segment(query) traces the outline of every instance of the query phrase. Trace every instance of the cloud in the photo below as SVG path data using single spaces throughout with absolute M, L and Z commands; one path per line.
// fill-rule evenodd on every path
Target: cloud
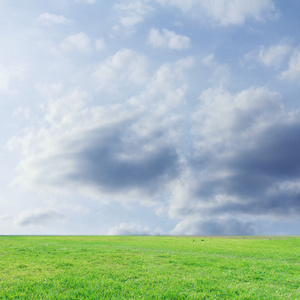
M 91 135 L 90 140 L 84 149 L 78 155 L 78 169 L 72 174 L 70 174 L 70 178 L 75 181 L 82 182 L 96 186 L 112 192 L 120 191 L 130 189 L 143 189 L 152 194 L 164 181 L 177 175 L 176 167 L 178 158 L 176 152 L 168 146 L 159 146 L 151 150 L 151 144 L 147 145 L 150 141 L 147 141 L 149 138 L 155 140 L 155 136 L 131 142 L 124 139 L 123 135 L 129 128 L 125 129 L 129 124 L 124 123 L 118 125 L 110 131 L 106 127 L 104 136 L 99 132 L 95 132 L 95 136 Z
M 189 161 L 187 170 L 178 181 L 174 183 L 173 193 L 169 213 L 171 217 L 187 219 L 203 220 L 203 216 L 214 218 L 226 217 L 231 219 L 235 216 L 243 216 L 247 218 L 254 216 L 263 216 L 267 218 L 299 216 L 300 212 L 299 192 L 298 185 L 300 178 L 300 162 L 298 155 L 300 148 L 299 129 L 300 131 L 299 112 L 288 112 L 284 109 L 281 96 L 264 88 L 258 89 L 249 89 L 233 95 L 223 90 L 210 89 L 202 93 L 199 108 L 193 118 L 194 149 Z
M 67 133 L 68 127 L 61 126 L 64 130 L 59 137 L 54 138 L 53 132 L 46 132 L 47 135 L 37 140 L 37 153 L 28 154 L 27 159 L 23 161 L 21 167 L 25 173 L 19 180 L 26 183 L 41 187 L 64 188 L 70 189 L 74 186 L 78 188 L 90 188 L 98 192 L 120 194 L 136 190 L 148 194 L 156 194 L 165 183 L 177 175 L 178 157 L 176 152 L 171 146 L 159 142 L 163 133 L 158 131 L 143 137 L 133 127 L 133 121 L 130 116 L 114 117 L 114 114 L 125 114 L 120 110 L 97 109 L 83 118 L 75 118 L 74 122 L 81 120 L 81 127 L 73 128 L 72 132 Z
M 13 216 L 9 214 L 3 214 L 5 215 L 0 215 L 0 221 L 9 221 L 13 220 Z
M 77 50 L 83 52 L 88 52 L 90 49 L 90 39 L 85 33 L 81 32 L 76 34 L 70 35 L 66 38 L 65 38 L 61 44 L 61 47 L 66 50 Z
M 71 20 L 61 15 L 52 14 L 48 13 L 42 13 L 44 14 L 40 14 L 38 18 L 39 22 L 40 22 L 45 25 L 62 24 L 67 24 L 71 22 Z
M 94 71 L 93 76 L 96 82 L 98 90 L 104 89 L 115 90 L 115 85 L 122 81 L 126 86 L 128 83 L 141 84 L 145 83 L 148 78 L 147 70 L 148 64 L 146 57 L 138 54 L 136 52 L 129 49 L 121 49 L 115 54 L 109 58 L 103 63 L 98 66 Z
M 299 78 L 300 76 L 300 49 L 295 49 L 289 58 L 288 69 L 282 72 L 281 75 L 281 79 L 295 80 Z
M 283 64 L 286 63 L 293 49 L 288 43 L 282 42 L 281 43 L 267 47 L 261 46 L 259 50 L 255 50 L 248 53 L 244 56 L 245 60 L 248 61 L 257 61 L 261 63 L 265 66 L 267 67 L 271 67 L 277 69 L 282 68 Z
M 186 36 L 177 34 L 173 31 L 168 30 L 164 28 L 160 31 L 157 29 L 152 28 L 150 31 L 148 38 L 149 43 L 155 48 L 168 48 L 174 50 L 181 50 L 186 49 L 190 47 L 190 38 Z
M 93 4 L 97 3 L 97 0 L 74 0 L 79 3 Z
M 173 232 L 195 234 L 207 232 L 211 234 L 252 234 L 252 224 L 248 219 L 255 215 L 267 218 L 294 216 L 299 215 L 299 206 L 298 202 L 300 181 L 298 170 L 300 164 L 297 155 L 299 148 L 299 111 L 286 111 L 282 96 L 265 88 L 250 88 L 234 93 L 222 88 L 211 88 L 202 92 L 196 109 L 184 105 L 194 102 L 191 93 L 188 98 L 190 71 L 195 65 L 195 58 L 187 57 L 172 63 L 165 63 L 157 67 L 149 64 L 149 58 L 131 49 L 121 49 L 93 67 L 93 72 L 87 78 L 95 80 L 84 90 L 78 87 L 70 89 L 62 85 L 52 88 L 52 92 L 45 88 L 47 102 L 42 109 L 43 116 L 35 118 L 30 126 L 14 141 L 20 146 L 21 160 L 19 166 L 17 183 L 38 190 L 81 193 L 86 196 L 92 195 L 100 201 L 144 202 L 148 201 L 161 201 L 163 206 L 168 206 L 169 217 L 179 219 L 179 224 Z M 260 48 L 260 59 L 265 65 L 274 66 L 276 60 L 281 67 L 291 52 L 286 44 L 267 48 Z M 221 75 L 214 85 L 223 86 L 228 73 L 228 66 L 217 62 L 212 53 L 200 62 L 203 73 L 208 68 L 215 71 L 214 77 Z M 90 40 L 86 43 L 73 42 L 82 39 L 66 39 L 69 49 L 90 49 Z M 169 43 L 167 31 L 152 29 Z M 113 231 L 124 230 L 130 226 L 121 225 Z
M 282 43 L 278 45 L 272 46 L 267 49 L 266 50 L 263 46 L 260 50 L 258 56 L 258 60 L 268 67 L 280 67 L 284 60 L 290 52 L 291 51 L 291 47 L 287 44 Z
M 221 0 L 211 1 L 207 0 L 202 2 L 203 6 L 206 10 L 209 17 L 220 25 L 222 26 L 235 25 L 242 25 L 247 18 L 253 18 L 257 20 L 261 20 L 268 16 L 276 16 L 275 5 L 272 0 L 255 0 L 250 2 L 248 1 L 231 0 L 225 1 Z
M 19 145 L 24 155 L 19 167 L 20 175 L 17 182 L 28 187 L 55 190 L 77 190 L 87 192 L 87 190 L 98 195 L 109 194 L 111 199 L 113 195 L 125 198 L 129 201 L 135 199 L 132 194 L 144 195 L 144 200 L 150 195 L 156 195 L 178 174 L 180 166 L 178 155 L 176 149 L 173 144 L 176 138 L 177 120 L 170 116 L 152 111 L 147 103 L 139 105 L 130 101 L 121 105 L 92 106 L 88 109 L 85 105 L 87 93 L 76 90 L 50 103 L 46 110 L 43 122 L 44 126 L 39 129 L 30 129 L 22 138 L 11 139 L 10 146 Z
M 185 98 L 187 87 L 187 82 L 186 73 L 195 65 L 195 61 L 193 57 L 187 57 L 176 62 L 172 64 L 167 63 L 162 65 L 155 73 L 151 80 L 149 82 L 146 93 L 143 97 L 147 97 L 148 101 L 152 101 L 156 100 L 156 108 L 157 112 L 163 112 L 167 111 L 171 108 L 177 107 L 183 104 Z
M 143 227 L 139 224 L 135 223 L 122 223 L 120 224 L 110 229 L 109 228 L 108 234 L 111 235 L 153 235 L 153 233 L 151 233 L 150 228 L 147 226 Z
M 204 0 L 200 1 L 194 0 L 183 1 L 177 0 L 156 0 L 159 4 L 166 6 L 175 6 L 182 10 L 182 11 L 201 15 L 203 11 L 204 11 L 207 18 L 214 24 L 221 26 L 237 25 L 241 25 L 245 23 L 246 19 L 251 18 L 258 20 L 262 20 L 270 17 L 272 18 L 277 17 L 277 14 L 274 2 L 271 0 L 256 0 L 250 1 L 228 0 L 227 1 L 221 0 L 209 1 L 211 0 Z
M 143 22 L 145 18 L 149 15 L 152 10 L 151 6 L 149 5 L 147 0 L 124 0 L 119 3 L 114 5 L 114 9 L 117 14 L 119 19 L 119 23 L 113 27 L 113 31 L 117 32 L 121 30 L 128 35 L 132 34 L 135 30 L 135 26 L 140 23 Z
M 282 42 L 277 45 L 269 46 L 271 47 L 266 48 L 262 46 L 259 51 L 252 51 L 246 54 L 245 57 L 246 60 L 255 60 L 260 62 L 267 67 L 272 67 L 280 70 L 279 78 L 282 80 L 288 80 L 292 81 L 298 79 L 300 75 L 300 52 L 299 47 L 294 47 L 286 43 Z
M 193 58 L 188 57 L 174 63 L 164 64 L 148 76 L 148 81 L 143 84 L 134 96 L 130 92 L 128 99 L 124 93 L 120 102 L 112 102 L 79 88 L 68 89 L 60 85 L 40 86 L 39 89 L 48 102 L 42 107 L 42 117 L 37 120 L 33 119 L 31 126 L 22 131 L 19 137 L 12 138 L 9 143 L 9 148 L 22 152 L 22 158 L 18 167 L 18 177 L 14 183 L 31 189 L 52 192 L 82 193 L 104 201 L 143 202 L 156 202 L 160 196 L 168 192 L 169 186 L 181 172 L 181 159 L 179 153 L 182 120 L 178 113 L 178 108 L 184 104 L 186 89 L 186 73 L 194 64 Z M 117 78 L 114 84 L 116 90 L 122 90 L 125 82 L 139 80 L 141 76 L 133 75 L 147 59 L 130 50 L 122 49 L 101 65 L 106 67 L 100 71 L 111 70 L 110 82 Z M 108 81 L 102 81 L 103 88 Z M 115 95 L 112 89 L 111 96 Z
M 16 91 L 14 87 L 14 82 L 23 78 L 25 74 L 25 68 L 23 67 L 14 65 L 10 66 L 5 66 L 0 64 L 0 92 L 13 93 L 17 92 Z
M 64 220 L 64 216 L 52 210 L 36 209 L 38 210 L 35 210 L 25 211 L 19 214 L 14 223 L 17 225 L 22 226 L 44 226 L 50 223 L 51 223 Z
M 241 221 L 236 219 L 222 218 L 218 219 L 212 218 L 209 220 L 195 219 L 192 218 L 179 222 L 176 226 L 171 232 L 171 234 L 178 235 L 209 235 L 207 236 L 234 235 L 242 236 L 249 235 L 255 235 L 255 231 L 252 223 L 248 222 Z

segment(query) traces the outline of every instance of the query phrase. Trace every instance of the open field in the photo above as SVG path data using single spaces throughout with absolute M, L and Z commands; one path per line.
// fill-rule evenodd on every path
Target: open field
M 144 237 L 124 236 L 120 237 L 106 236 L 1 236 L 0 241 L 0 299 L 300 299 L 300 237 L 243 237 L 239 238 L 191 237 Z

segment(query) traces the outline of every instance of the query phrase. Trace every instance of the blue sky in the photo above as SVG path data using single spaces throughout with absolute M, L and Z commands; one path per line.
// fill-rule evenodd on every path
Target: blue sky
M 3 0 L 0 4 L 1 47 L 0 52 L 0 109 L 1 115 L 0 150 L 0 234 L 161 234 L 192 235 L 300 235 L 300 130 L 299 87 L 300 74 L 299 1 L 254 0 L 250 1 L 234 0 L 120 0 L 112 1 L 90 0 L 51 0 L 39 1 Z

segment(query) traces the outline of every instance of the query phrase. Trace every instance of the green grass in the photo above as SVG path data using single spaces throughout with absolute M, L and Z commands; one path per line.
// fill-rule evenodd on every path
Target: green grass
M 239 238 L 191 237 L 134 237 L 130 236 L 116 237 L 105 236 L 93 237 L 88 236 L 80 237 L 61 236 L 57 237 L 47 236 L 1 236 L 0 241 L 0 299 L 300 299 L 300 237 L 243 237 Z

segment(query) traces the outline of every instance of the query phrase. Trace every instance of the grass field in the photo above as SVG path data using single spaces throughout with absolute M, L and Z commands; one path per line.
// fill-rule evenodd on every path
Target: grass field
M 144 237 L 124 236 L 120 237 L 106 236 L 62 236 L 58 237 L 48 236 L 1 236 L 0 241 L 0 299 L 300 299 L 300 237 L 229 237 L 225 238 L 207 237 Z

